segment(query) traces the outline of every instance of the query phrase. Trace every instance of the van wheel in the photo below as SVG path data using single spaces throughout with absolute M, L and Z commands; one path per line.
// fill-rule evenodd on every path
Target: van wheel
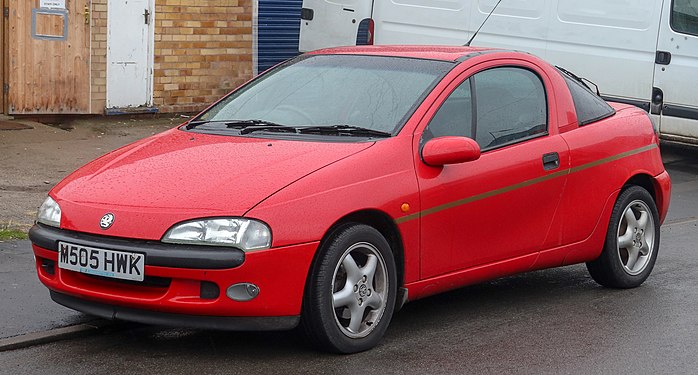
M 644 187 L 632 186 L 621 192 L 614 207 L 610 220 L 604 248 L 598 259 L 587 263 L 588 270 L 594 280 L 605 287 L 618 288 L 632 288 L 641 285 L 651 273 L 657 257 L 660 239 L 660 233 L 658 213 L 654 200 Z
M 396 291 L 396 267 L 389 244 L 377 230 L 367 225 L 350 224 L 339 227 L 320 249 L 309 278 L 304 299 L 304 310 L 302 316 L 302 326 L 308 337 L 319 349 L 340 353 L 354 353 L 369 349 L 377 345 L 383 336 L 391 320 L 395 305 Z

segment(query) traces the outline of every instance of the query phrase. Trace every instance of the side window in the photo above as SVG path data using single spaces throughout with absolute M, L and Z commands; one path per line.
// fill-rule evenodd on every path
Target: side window
M 587 125 L 611 116 L 615 114 L 615 110 L 601 98 L 577 81 L 573 79 L 566 72 L 559 71 L 565 80 L 570 91 L 574 104 L 579 126 Z
M 698 35 L 698 0 L 673 0 L 671 16 L 670 21 L 672 29 L 678 32 L 693 35 Z
M 542 81 L 536 74 L 523 68 L 505 67 L 491 69 L 478 73 L 473 76 L 475 90 L 474 91 L 476 116 L 475 139 L 480 146 L 482 150 L 486 150 L 547 134 L 547 103 L 545 91 Z
M 457 136 L 472 137 L 472 108 L 471 81 L 468 79 L 459 85 L 443 103 L 428 125 L 422 138 L 422 144 L 430 139 L 445 136 Z

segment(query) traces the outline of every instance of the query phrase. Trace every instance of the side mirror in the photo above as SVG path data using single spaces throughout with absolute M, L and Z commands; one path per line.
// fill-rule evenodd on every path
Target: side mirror
M 445 136 L 429 140 L 422 148 L 421 155 L 423 162 L 428 165 L 436 167 L 446 165 L 463 163 L 479 159 L 481 152 L 479 145 L 472 139 L 464 137 L 450 136 Z

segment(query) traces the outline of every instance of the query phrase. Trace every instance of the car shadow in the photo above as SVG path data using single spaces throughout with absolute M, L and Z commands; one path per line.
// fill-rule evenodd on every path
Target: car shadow
M 446 330 L 451 332 L 480 330 L 484 320 L 487 326 L 502 325 L 525 316 L 535 315 L 558 306 L 564 306 L 581 297 L 603 297 L 618 291 L 601 288 L 588 275 L 583 265 L 531 272 L 458 289 L 406 304 L 401 311 L 395 314 L 382 346 L 396 344 L 402 341 L 418 341 L 422 338 L 443 335 Z M 236 357 L 269 359 L 277 357 L 308 355 L 314 357 L 326 355 L 317 351 L 304 338 L 300 329 L 283 332 L 235 332 L 166 328 L 128 323 L 119 323 L 104 332 L 128 337 L 134 350 L 146 350 L 152 353 L 168 353 L 186 348 L 187 355 L 203 356 L 234 352 Z

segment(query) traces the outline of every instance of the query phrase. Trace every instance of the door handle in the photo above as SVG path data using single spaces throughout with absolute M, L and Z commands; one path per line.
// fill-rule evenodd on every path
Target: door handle
M 144 13 L 143 15 L 145 20 L 145 24 L 148 25 L 150 24 L 150 13 L 149 9 L 145 9 Z
M 672 56 L 670 52 L 662 51 L 656 51 L 655 63 L 661 65 L 669 65 L 671 61 Z
M 313 20 L 314 16 L 314 10 L 310 8 L 302 8 L 301 11 L 301 18 L 302 20 L 306 20 L 308 21 Z
M 560 166 L 560 162 L 559 155 L 557 152 L 552 152 L 554 153 L 550 153 L 544 154 L 542 158 L 544 170 L 548 171 L 556 169 Z

